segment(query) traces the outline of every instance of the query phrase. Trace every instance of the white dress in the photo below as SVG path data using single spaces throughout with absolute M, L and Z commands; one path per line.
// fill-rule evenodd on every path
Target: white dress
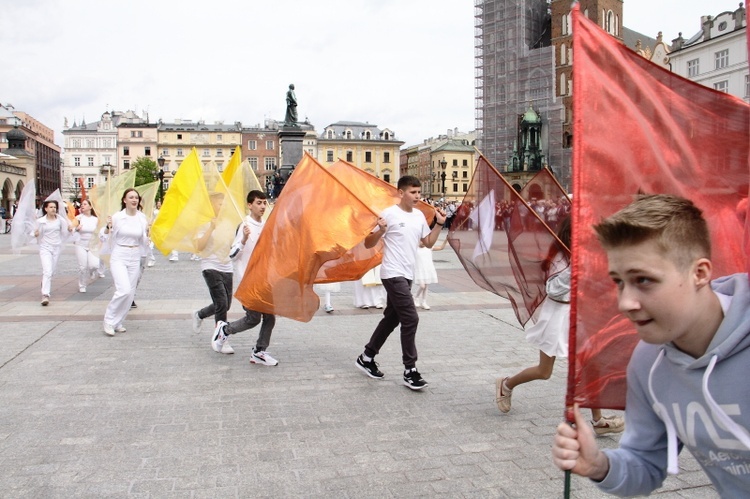
M 570 307 L 570 283 L 571 271 L 568 262 L 561 257 L 554 260 L 550 270 L 551 277 L 546 281 L 547 298 L 542 302 L 538 321 L 526 330 L 526 339 L 540 350 L 550 357 L 567 358 L 568 354 L 568 342 Z
M 376 266 L 365 274 L 361 279 L 354 282 L 354 306 L 359 308 L 372 307 L 385 307 L 387 299 L 387 294 L 383 285 L 379 277 L 380 271 L 380 266 Z
M 432 248 L 420 247 L 417 251 L 414 273 L 414 283 L 419 285 L 424 284 L 430 284 L 437 283 L 438 279 L 432 256 Z

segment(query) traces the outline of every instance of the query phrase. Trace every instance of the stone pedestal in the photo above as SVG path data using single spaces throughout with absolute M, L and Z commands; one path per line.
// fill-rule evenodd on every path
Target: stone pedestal
M 285 183 L 292 171 L 301 160 L 303 155 L 303 142 L 306 132 L 299 127 L 294 127 L 284 126 L 279 130 L 279 135 L 281 158 L 281 164 L 279 171 L 281 177 Z

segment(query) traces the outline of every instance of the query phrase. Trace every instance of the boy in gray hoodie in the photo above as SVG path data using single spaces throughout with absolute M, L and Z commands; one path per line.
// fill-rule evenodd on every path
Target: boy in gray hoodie
M 575 428 L 565 423 L 558 426 L 552 450 L 553 460 L 558 467 L 591 478 L 605 492 L 622 496 L 645 495 L 660 487 L 668 472 L 678 473 L 677 456 L 683 446 L 687 447 L 702 467 L 722 497 L 745 497 L 750 489 L 750 383 L 746 382 L 750 369 L 750 291 L 746 272 L 713 280 L 709 231 L 701 211 L 688 200 L 670 195 L 645 195 L 594 227 L 608 257 L 609 274 L 616 286 L 619 310 L 634 323 L 641 340 L 634 351 L 627 371 L 626 429 L 617 450 L 599 450 L 592 430 L 575 407 Z

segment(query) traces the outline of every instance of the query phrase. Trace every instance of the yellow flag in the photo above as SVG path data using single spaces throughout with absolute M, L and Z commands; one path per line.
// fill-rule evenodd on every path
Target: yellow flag
M 241 150 L 239 146 L 237 146 L 227 166 L 222 173 L 222 178 L 225 184 L 229 185 L 235 173 L 239 168 L 241 164 Z
M 152 225 L 150 234 L 155 246 L 165 255 L 175 249 L 183 251 L 194 252 L 192 237 L 195 230 L 210 221 L 214 215 L 204 177 L 202 164 L 194 147 L 191 152 L 179 167 L 168 189 L 162 206 L 157 217 Z
M 155 200 L 158 193 L 159 181 L 149 183 L 140 185 L 136 188 L 140 194 L 141 200 L 142 211 L 146 216 L 149 221 L 151 221 L 155 204 Z

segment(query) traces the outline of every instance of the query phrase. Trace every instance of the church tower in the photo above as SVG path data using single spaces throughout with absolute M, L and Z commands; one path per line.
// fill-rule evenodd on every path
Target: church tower
M 562 140 L 563 148 L 568 149 L 572 147 L 573 138 L 572 133 L 572 92 L 573 88 L 572 73 L 573 56 L 572 43 L 572 19 L 570 10 L 571 0 L 551 0 L 551 15 L 552 23 L 551 30 L 552 44 L 554 49 L 555 72 L 556 76 L 554 88 L 557 98 L 562 100 L 564 109 L 562 132 Z M 580 12 L 613 36 L 622 40 L 623 0 L 579 0 Z

